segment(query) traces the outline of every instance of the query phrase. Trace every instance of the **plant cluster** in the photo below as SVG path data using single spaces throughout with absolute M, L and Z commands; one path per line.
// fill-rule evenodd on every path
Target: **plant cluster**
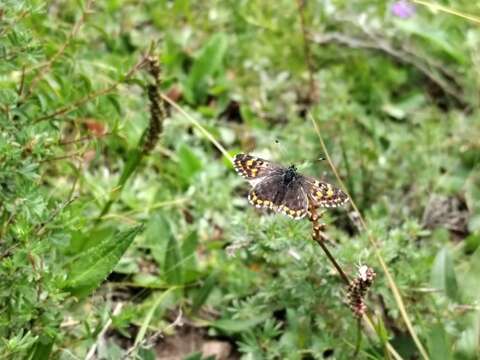
M 480 351 L 478 319 L 480 220 L 480 126 L 478 104 L 480 32 L 474 23 L 475 5 L 466 1 L 450 2 L 457 10 L 442 5 L 434 12 L 420 1 L 373 3 L 369 1 L 174 1 L 78 1 L 2 0 L 0 8 L 0 358 L 59 359 L 181 358 L 304 359 L 381 359 L 386 358 L 475 359 Z M 251 153 L 285 164 L 296 164 L 300 171 L 345 188 L 354 202 L 346 208 L 328 211 L 319 219 L 297 221 L 255 209 L 247 202 L 248 185 L 232 171 L 231 157 L 238 152 Z

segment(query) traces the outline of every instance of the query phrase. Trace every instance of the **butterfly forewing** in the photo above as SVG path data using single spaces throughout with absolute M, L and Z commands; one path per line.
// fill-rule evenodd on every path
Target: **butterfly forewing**
M 266 176 L 278 171 L 281 167 L 269 161 L 253 156 L 246 154 L 240 153 L 235 156 L 233 160 L 233 164 L 235 169 L 240 175 L 248 180 L 255 180 Z
M 276 174 L 267 177 L 256 185 L 250 192 L 248 198 L 250 203 L 255 206 L 261 208 L 268 208 L 286 215 L 295 219 L 303 218 L 307 213 L 308 203 L 308 199 L 302 188 L 302 185 L 300 181 L 294 181 L 286 185 L 282 174 Z
M 312 202 L 314 206 L 323 207 L 337 207 L 345 204 L 349 199 L 347 195 L 341 190 L 328 183 L 319 181 L 313 178 L 309 177 L 303 176 L 302 181 L 303 188 Z

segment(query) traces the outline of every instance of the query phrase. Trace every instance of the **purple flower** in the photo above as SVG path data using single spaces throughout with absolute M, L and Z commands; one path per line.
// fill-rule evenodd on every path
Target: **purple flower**
M 393 15 L 398 17 L 404 19 L 410 18 L 415 12 L 415 7 L 410 1 L 406 0 L 398 0 L 393 3 L 391 7 L 391 11 Z

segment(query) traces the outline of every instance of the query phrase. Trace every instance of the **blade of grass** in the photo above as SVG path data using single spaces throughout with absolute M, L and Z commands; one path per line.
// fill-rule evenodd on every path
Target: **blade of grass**
M 142 323 L 141 327 L 138 332 L 134 343 L 134 347 L 137 348 L 146 335 L 147 330 L 150 325 L 151 321 L 156 310 L 167 296 L 174 290 L 178 288 L 177 286 L 173 286 L 164 292 L 157 298 L 145 317 L 144 321 Z
M 397 352 L 393 347 L 387 340 L 385 343 L 385 346 L 389 354 L 391 354 L 395 360 L 403 360 L 403 359 Z M 363 318 L 364 322 L 365 321 L 372 332 L 376 333 L 375 327 L 372 320 L 368 314 L 365 314 Z
M 100 332 L 97 337 L 97 341 L 91 346 L 86 356 L 85 355 L 85 360 L 89 360 L 94 359 L 97 348 L 98 345 L 102 339 L 112 323 L 112 319 L 113 317 L 118 315 L 121 311 L 123 306 L 123 303 L 117 303 L 110 318 L 109 318 Z
M 419 351 L 424 359 L 428 360 L 429 357 L 425 349 L 419 339 L 410 320 L 399 290 L 382 256 L 380 252 L 380 248 L 376 240 L 371 234 L 365 221 L 354 201 L 350 195 L 338 173 L 336 168 L 331 159 L 320 132 L 319 128 L 312 115 L 309 113 L 308 115 L 313 125 L 318 137 L 324 154 L 338 182 L 347 195 L 350 197 L 350 201 L 359 218 L 361 224 L 368 237 L 369 241 L 373 247 L 375 255 L 381 266 L 386 276 L 388 284 L 392 292 L 402 317 L 409 332 Z
M 217 141 L 211 133 L 207 130 L 194 118 L 190 115 L 174 101 L 164 94 L 160 94 L 161 98 L 167 102 L 177 111 L 181 114 L 195 126 L 227 159 L 231 162 L 233 162 L 233 159 L 223 146 Z
M 467 14 L 457 10 L 453 9 L 434 3 L 426 1 L 420 0 L 413 0 L 413 2 L 427 7 L 431 9 L 433 11 L 440 11 L 460 17 L 471 21 L 480 24 L 480 17 L 479 17 L 472 15 Z

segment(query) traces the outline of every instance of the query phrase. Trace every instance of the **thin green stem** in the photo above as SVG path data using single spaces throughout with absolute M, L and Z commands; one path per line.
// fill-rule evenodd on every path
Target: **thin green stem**
M 361 319 L 359 318 L 357 322 L 356 342 L 355 349 L 353 356 L 353 358 L 356 358 L 358 355 L 360 350 L 362 339 L 362 328 Z

